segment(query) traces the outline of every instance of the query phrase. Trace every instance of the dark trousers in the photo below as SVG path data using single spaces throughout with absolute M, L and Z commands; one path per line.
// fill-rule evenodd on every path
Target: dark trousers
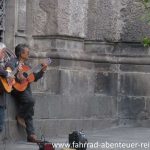
M 4 124 L 5 111 L 5 107 L 4 106 L 0 106 L 0 132 L 2 132 Z
M 4 127 L 4 120 L 5 120 L 6 99 L 7 99 L 6 96 L 8 95 L 4 92 L 4 90 L 1 88 L 1 85 L 0 85 L 0 132 L 2 132 L 3 129 Z M 1 84 L 1 83 L 0 83 Z
M 19 92 L 15 90 L 12 91 L 12 95 L 15 99 L 17 103 L 18 109 L 18 115 L 23 118 L 24 118 L 26 125 L 26 131 L 28 136 L 32 134 L 34 134 L 33 120 L 32 116 L 33 118 L 34 112 L 34 104 L 35 102 L 32 96 L 32 94 L 30 90 L 26 89 L 25 91 L 21 92 Z

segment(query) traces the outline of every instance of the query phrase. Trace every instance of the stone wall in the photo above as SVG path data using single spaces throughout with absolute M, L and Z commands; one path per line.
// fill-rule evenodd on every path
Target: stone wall
M 34 118 L 36 130 L 39 136 L 44 133 L 47 136 L 57 136 L 63 134 L 67 134 L 71 131 L 77 129 L 91 130 L 98 129 L 120 125 L 137 125 L 144 126 L 148 125 L 150 113 L 149 112 L 149 66 L 150 62 L 149 57 L 149 49 L 143 48 L 140 41 L 144 35 L 150 35 L 149 28 L 140 18 L 144 8 L 138 0 L 62 0 L 23 0 L 16 4 L 8 2 L 7 8 L 6 43 L 10 48 L 14 48 L 17 43 L 26 41 L 30 45 L 32 49 L 30 62 L 33 66 L 51 56 L 52 62 L 43 78 L 33 85 L 33 92 L 36 99 L 35 114 Z M 10 128 L 16 134 L 11 134 L 11 139 L 15 140 L 19 139 L 23 133 L 18 132 L 14 118 L 15 114 L 10 112 L 15 110 L 13 101 L 8 101 L 8 117 L 6 126 Z M 15 7 L 19 5 L 24 9 L 27 13 L 26 17 L 23 12 L 18 15 L 18 9 Z M 10 14 L 14 15 L 14 20 L 9 19 Z M 20 20 L 21 16 L 27 19 Z M 26 4 L 26 11 L 24 8 Z

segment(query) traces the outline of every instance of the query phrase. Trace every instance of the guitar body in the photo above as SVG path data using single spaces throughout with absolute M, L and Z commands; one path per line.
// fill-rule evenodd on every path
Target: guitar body
M 16 90 L 22 92 L 27 88 L 28 84 L 34 81 L 35 81 L 35 77 L 33 73 L 37 71 L 37 70 L 41 70 L 42 68 L 42 64 L 40 64 L 35 67 L 31 69 L 29 66 L 23 65 L 22 64 L 21 70 L 22 74 L 21 72 L 21 77 L 23 75 L 26 79 L 22 81 L 18 82 L 16 80 L 16 82 L 13 86 Z M 46 64 L 50 64 L 52 62 L 50 58 L 48 58 L 46 62 Z M 19 80 L 19 75 L 18 78 Z
M 25 65 L 23 65 L 22 68 L 21 72 L 22 70 L 24 77 L 26 77 L 26 79 L 20 82 L 17 82 L 17 80 L 13 86 L 16 90 L 21 92 L 25 90 L 27 88 L 28 84 L 34 81 L 35 79 L 34 75 L 32 72 L 30 75 L 26 75 L 26 72 L 30 70 L 30 67 L 29 67 Z
M 15 83 L 15 80 L 9 81 L 7 79 L 0 76 L 0 80 L 6 92 L 10 93 L 12 89 L 12 87 Z

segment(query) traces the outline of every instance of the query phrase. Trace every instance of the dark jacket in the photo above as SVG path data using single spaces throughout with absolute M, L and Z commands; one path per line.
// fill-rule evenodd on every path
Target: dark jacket
M 6 94 L 3 87 L 2 83 L 0 81 L 0 106 L 5 106 L 6 104 Z M 6 78 L 8 73 L 7 72 L 6 70 L 5 72 L 5 67 L 3 62 L 0 62 L 0 76 Z
M 1 61 L 0 64 L 0 76 L 5 77 L 7 76 L 7 71 L 5 71 L 5 67 L 3 63 Z

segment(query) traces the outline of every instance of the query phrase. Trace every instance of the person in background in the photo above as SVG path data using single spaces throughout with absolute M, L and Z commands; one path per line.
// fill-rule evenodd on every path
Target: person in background
M 4 89 L 1 81 L 0 84 L 0 132 L 2 132 L 4 124 L 5 113 L 6 103 L 6 94 L 7 94 Z M 13 80 L 14 78 L 13 76 L 12 78 L 9 71 L 6 71 L 5 64 L 4 60 L 6 52 L 5 51 L 6 48 L 5 44 L 0 42 L 0 77 L 7 78 L 9 78 L 9 80 Z

